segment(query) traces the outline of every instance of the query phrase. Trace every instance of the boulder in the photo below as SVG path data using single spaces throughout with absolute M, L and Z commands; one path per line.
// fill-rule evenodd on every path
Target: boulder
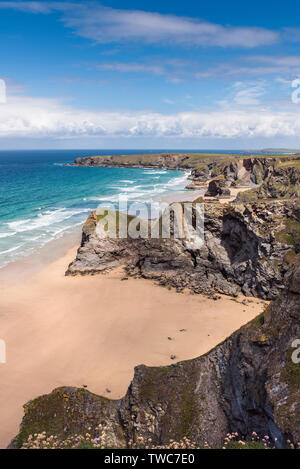
M 231 193 L 229 188 L 228 188 L 226 184 L 225 177 L 222 175 L 210 181 L 209 183 L 207 192 L 205 194 L 206 197 L 230 197 Z

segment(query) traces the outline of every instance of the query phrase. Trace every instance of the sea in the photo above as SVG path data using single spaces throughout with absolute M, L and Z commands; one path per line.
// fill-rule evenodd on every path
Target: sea
M 101 168 L 65 166 L 65 164 L 73 162 L 75 158 L 95 155 L 114 154 L 159 153 L 173 150 L 83 150 L 18 150 L 0 151 L 0 268 L 34 252 L 51 241 L 62 237 L 82 225 L 90 212 L 100 205 L 117 204 L 120 195 L 131 203 L 155 202 L 161 196 L 176 192 L 184 191 L 187 181 L 188 173 L 179 171 L 127 168 Z M 200 150 L 206 153 L 226 153 L 245 154 L 241 151 Z M 182 151 L 194 152 L 190 150 L 175 150 Z

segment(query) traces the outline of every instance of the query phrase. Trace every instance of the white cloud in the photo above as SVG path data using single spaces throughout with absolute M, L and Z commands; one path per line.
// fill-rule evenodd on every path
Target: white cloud
M 245 105 L 243 106 L 254 105 L 258 105 L 260 102 L 259 98 L 263 95 L 265 94 L 265 93 L 264 89 L 260 86 L 251 86 L 253 87 L 249 87 L 241 89 L 235 94 L 234 98 L 234 102 L 239 105 Z
M 101 70 L 110 71 L 127 72 L 140 73 L 138 72 L 147 73 L 151 73 L 157 75 L 162 75 L 166 73 L 166 70 L 161 66 L 153 64 L 130 63 L 114 62 L 109 63 L 103 63 L 96 66 L 97 69 Z
M 11 8 L 34 13 L 49 13 L 53 11 L 63 12 L 63 21 L 66 26 L 73 29 L 79 35 L 100 43 L 126 42 L 161 43 L 189 45 L 249 48 L 276 43 L 280 38 L 280 33 L 260 27 L 242 27 L 224 26 L 200 20 L 172 15 L 148 12 L 140 10 L 123 10 L 104 7 L 100 3 L 90 2 L 75 3 L 69 2 L 45 2 L 0 2 L 0 8 Z
M 16 10 L 33 13 L 42 13 L 46 14 L 50 13 L 55 9 L 61 9 L 62 2 L 50 2 L 28 1 L 24 2 L 20 1 L 14 2 L 16 1 L 5 1 L 0 3 L 0 9 L 11 9 Z
M 64 19 L 66 25 L 76 30 L 78 34 L 101 43 L 126 41 L 143 41 L 149 43 L 165 42 L 170 43 L 193 44 L 211 46 L 222 46 L 255 47 L 259 45 L 271 44 L 277 41 L 278 37 L 277 33 L 261 28 L 224 27 L 219 25 L 171 15 L 164 15 L 142 11 L 116 10 L 109 8 L 98 7 L 91 10 L 87 9 L 78 16 L 74 13 L 68 12 Z
M 176 137 L 185 139 L 196 138 L 231 138 L 274 137 L 287 136 L 300 137 L 300 114 L 297 105 L 294 111 L 284 112 L 273 112 L 255 108 L 248 110 L 225 110 L 173 113 L 165 114 L 147 111 L 143 112 L 117 111 L 89 111 L 66 106 L 57 100 L 19 96 L 9 96 L 6 104 L 0 104 L 0 137 L 51 139 L 69 139 L 81 137 L 114 137 L 120 139 L 134 137 L 150 137 L 154 139 L 161 137 Z
M 239 58 L 238 62 L 234 61 L 230 61 L 219 63 L 200 71 L 194 73 L 195 78 L 199 79 L 212 77 L 225 78 L 223 77 L 246 76 L 261 76 L 281 74 L 288 76 L 294 76 L 300 74 L 300 55 L 275 56 L 255 55 L 248 55 Z
M 164 98 L 163 101 L 167 104 L 171 105 L 175 104 L 174 101 L 168 98 Z

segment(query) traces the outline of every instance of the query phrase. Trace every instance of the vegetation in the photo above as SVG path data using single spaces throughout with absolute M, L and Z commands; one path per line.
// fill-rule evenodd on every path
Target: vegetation
M 108 435 L 108 427 L 104 427 L 100 424 L 97 428 L 98 432 L 98 437 L 92 437 L 90 433 L 83 435 L 76 435 L 64 440 L 60 439 L 55 435 L 50 435 L 48 437 L 46 432 L 38 433 L 29 436 L 26 442 L 25 441 L 20 449 L 114 449 Z M 237 449 L 241 450 L 250 449 L 258 450 L 274 449 L 276 444 L 276 439 L 272 442 L 268 435 L 260 437 L 254 431 L 250 440 L 246 440 L 237 433 L 228 433 L 224 440 L 222 449 L 228 449 L 232 450 Z M 153 445 L 150 437 L 145 441 L 143 437 L 138 437 L 136 442 L 130 441 L 128 447 L 130 449 L 159 449 L 163 450 L 198 449 L 213 449 L 206 443 L 201 447 L 185 436 L 179 441 L 170 440 L 169 445 Z M 300 449 L 299 442 L 296 448 L 290 443 L 290 449 Z
M 277 242 L 283 243 L 288 245 L 297 246 L 300 244 L 300 223 L 296 220 L 290 218 L 284 220 L 284 225 L 285 225 L 283 229 L 275 234 L 275 238 Z

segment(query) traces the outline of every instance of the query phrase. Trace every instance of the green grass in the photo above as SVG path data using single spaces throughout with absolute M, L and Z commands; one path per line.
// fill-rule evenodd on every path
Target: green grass
M 299 388 L 300 384 L 300 363 L 297 364 L 292 362 L 291 358 L 292 354 L 295 350 L 296 349 L 289 349 L 288 356 L 285 367 L 281 375 L 281 380 L 285 382 L 291 386 L 297 388 Z
M 275 234 L 275 238 L 278 242 L 289 245 L 295 246 L 299 246 L 300 242 L 300 224 L 298 221 L 291 219 L 285 219 L 284 222 L 285 228 Z
M 248 450 L 255 450 L 268 449 L 270 448 L 266 448 L 263 443 L 254 441 L 245 442 L 245 444 L 242 444 L 237 441 L 232 441 L 225 447 L 228 449 Z
M 177 164 L 180 166 L 193 168 L 202 169 L 206 166 L 208 160 L 218 160 L 223 161 L 225 165 L 235 160 L 246 159 L 250 158 L 267 159 L 265 158 L 271 159 L 275 158 L 282 159 L 289 159 L 289 161 L 281 162 L 279 164 L 285 164 L 288 166 L 295 156 L 288 155 L 278 155 L 270 154 L 266 155 L 256 154 L 239 155 L 233 154 L 205 153 L 181 153 L 176 153 L 146 154 L 124 155 L 96 155 L 87 158 L 93 158 L 101 160 L 104 160 L 108 158 L 116 164 L 126 164 L 130 165 L 139 164 L 147 165 L 155 162 L 156 159 L 169 155 L 174 156 L 177 160 L 174 166 L 174 170 Z
M 299 159 L 288 161 L 280 162 L 278 165 L 278 167 L 291 167 L 300 168 L 300 156 Z

